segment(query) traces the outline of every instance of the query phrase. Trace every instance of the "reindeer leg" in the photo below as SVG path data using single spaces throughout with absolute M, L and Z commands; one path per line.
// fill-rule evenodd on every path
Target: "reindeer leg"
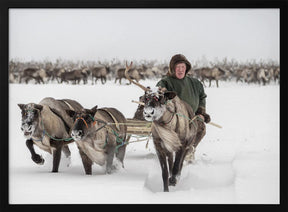
M 68 166 L 70 166 L 71 162 L 71 152 L 67 144 L 65 146 L 64 144 L 62 150 L 66 157 L 67 159 L 68 157 L 69 161 L 67 165 Z
M 44 164 L 45 160 L 38 154 L 36 154 L 34 147 L 33 141 L 32 139 L 28 139 L 27 141 L 26 139 L 26 145 L 28 148 L 31 154 L 31 157 L 34 162 L 40 165 Z
M 184 160 L 185 160 L 190 164 L 194 162 L 194 160 L 196 148 L 204 136 L 205 136 L 206 132 L 206 127 L 204 122 L 199 120 L 197 120 L 197 127 L 198 125 L 196 136 L 191 140 L 193 141 L 189 144 L 189 148 L 187 152 Z
M 63 145 L 63 149 L 62 150 L 65 155 L 67 158 L 71 156 L 71 152 L 67 144 L 65 145 Z
M 173 154 L 172 153 L 167 156 L 168 158 L 169 173 L 169 176 L 172 176 L 173 164 Z
M 206 128 L 205 123 L 202 123 L 204 122 L 198 120 L 197 123 L 198 127 L 196 136 L 195 140 L 193 144 L 193 145 L 196 149 L 197 146 L 205 135 L 206 133 Z
M 187 152 L 184 160 L 187 161 L 188 164 L 192 164 L 193 163 L 195 159 L 195 155 L 196 147 L 195 147 L 193 143 L 193 145 L 191 144 Z
M 157 153 L 161 168 L 162 172 L 162 176 L 164 189 L 164 192 L 169 192 L 168 183 L 168 170 L 166 158 L 165 154 L 163 153 L 157 152 L 159 153 Z
M 88 175 L 92 175 L 92 166 L 93 162 L 78 146 L 79 151 L 82 161 L 83 167 L 84 165 L 85 174 Z
M 166 154 L 163 151 L 163 150 L 160 145 L 161 142 L 162 141 L 155 138 L 152 139 L 154 139 L 154 143 L 156 151 L 160 164 L 162 172 L 162 178 L 163 182 L 164 192 L 169 192 L 168 183 L 168 170 L 166 158 Z
M 52 172 L 58 172 L 60 162 L 62 149 L 63 145 L 63 142 L 57 141 L 56 141 L 57 142 L 56 144 L 56 148 L 57 149 L 53 150 L 53 163 Z
M 181 174 L 182 169 L 184 161 L 185 158 L 189 150 L 187 149 L 185 149 L 183 154 L 183 158 L 182 156 L 179 166 L 180 166 L 178 173 L 178 176 L 182 175 Z
M 174 163 L 172 171 L 172 175 L 169 179 L 169 185 L 175 186 L 177 182 L 176 176 L 180 175 L 182 166 L 183 160 L 185 153 L 185 151 L 182 147 L 180 150 L 176 152 L 175 160 Z
M 116 158 L 121 162 L 122 166 L 123 169 L 124 167 L 124 155 L 125 157 L 126 147 L 127 145 L 126 144 L 118 148 L 118 152 L 116 154 Z
M 106 167 L 106 172 L 107 174 L 111 174 L 112 169 L 112 165 L 114 156 L 115 147 L 113 146 L 107 146 L 107 152 Z

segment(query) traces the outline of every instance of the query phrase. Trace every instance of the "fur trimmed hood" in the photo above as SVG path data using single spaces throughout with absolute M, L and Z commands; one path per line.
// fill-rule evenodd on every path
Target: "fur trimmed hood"
M 180 54 L 177 54 L 173 56 L 170 61 L 169 66 L 169 72 L 168 70 L 167 76 L 170 76 L 175 77 L 175 65 L 181 62 L 184 62 L 186 65 L 186 71 L 185 76 L 191 68 L 191 64 L 190 63 L 186 58 L 184 55 Z

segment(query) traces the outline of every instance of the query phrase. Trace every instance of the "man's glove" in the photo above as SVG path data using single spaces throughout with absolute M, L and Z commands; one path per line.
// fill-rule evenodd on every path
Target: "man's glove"
M 195 114 L 198 115 L 202 115 L 204 117 L 204 121 L 205 123 L 209 123 L 211 120 L 210 115 L 207 114 L 205 108 L 201 107 L 199 107 Z

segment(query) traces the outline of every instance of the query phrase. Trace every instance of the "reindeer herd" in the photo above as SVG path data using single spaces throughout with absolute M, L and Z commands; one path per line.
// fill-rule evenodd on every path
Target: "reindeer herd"
M 79 63 L 67 62 L 57 62 L 53 64 L 52 62 L 39 63 L 37 62 L 29 62 L 25 63 L 21 62 L 10 61 L 9 68 L 9 83 L 31 83 L 40 84 L 56 82 L 56 83 L 79 84 L 88 84 L 89 82 L 93 85 L 99 83 L 105 84 L 108 80 L 112 80 L 116 83 L 122 84 L 122 80 L 125 79 L 124 73 L 125 69 L 125 63 L 123 66 L 120 62 L 114 63 L 110 62 L 110 63 L 97 61 L 99 63 L 93 62 L 85 64 L 78 62 Z M 163 76 L 163 70 L 167 70 L 168 67 L 163 67 L 163 65 L 155 66 L 150 62 L 142 62 L 129 71 L 129 76 L 137 81 L 146 79 L 150 79 L 155 77 L 159 78 Z
M 89 84 L 94 85 L 98 83 L 105 84 L 109 80 L 122 84 L 122 80 L 126 79 L 124 75 L 125 67 L 125 63 L 120 61 L 90 62 L 77 62 L 57 61 L 56 63 L 48 62 L 21 62 L 11 60 L 9 64 L 9 83 L 33 83 L 37 84 L 52 83 L 81 84 Z M 249 84 L 254 83 L 262 85 L 266 85 L 270 83 L 280 83 L 280 67 L 274 62 L 249 63 L 245 64 L 233 63 L 214 63 L 210 62 L 210 65 L 203 66 L 197 65 L 197 61 L 188 74 L 202 81 L 205 87 L 206 86 L 205 82 L 209 82 L 209 87 L 211 86 L 213 81 L 215 81 L 215 85 L 219 88 L 219 81 L 233 81 L 237 83 L 240 82 Z M 140 80 L 151 79 L 159 79 L 167 73 L 169 68 L 166 62 L 160 64 L 158 61 L 141 61 L 135 63 L 134 68 L 128 71 L 130 78 L 139 82 Z

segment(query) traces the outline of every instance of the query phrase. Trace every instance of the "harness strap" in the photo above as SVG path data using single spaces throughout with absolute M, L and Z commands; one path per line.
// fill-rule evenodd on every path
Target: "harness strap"
M 67 101 L 63 100 L 62 100 L 69 108 L 70 110 L 74 110 L 74 109 Z
M 162 125 L 167 125 L 168 124 L 173 120 L 174 116 L 176 113 L 170 111 L 168 110 L 171 114 L 172 113 L 172 115 L 169 121 L 166 123 L 163 121 L 159 123 Z
M 116 143 L 120 143 L 116 146 L 115 151 L 117 153 L 118 153 L 118 149 L 122 146 L 126 144 L 128 144 L 128 143 L 126 140 L 124 143 L 124 139 L 120 138 L 119 134 L 112 128 L 110 127 L 108 127 L 108 123 L 104 121 L 100 120 L 98 120 L 96 121 L 101 123 L 105 124 L 94 131 L 95 132 L 96 132 L 102 129 L 102 128 L 106 128 L 107 130 L 107 132 L 113 133 L 116 137 Z M 105 142 L 103 148 L 105 148 L 108 142 L 108 136 L 106 133 Z
M 88 129 L 89 128 L 87 123 L 83 117 L 77 117 L 75 121 L 75 122 L 80 119 L 81 120 L 83 121 L 87 128 Z
M 190 121 L 188 122 L 193 124 L 196 129 L 197 127 L 195 123 L 196 118 L 197 119 L 203 122 L 205 121 L 198 115 L 196 115 L 191 119 L 183 114 L 179 113 L 175 113 L 176 112 L 170 111 L 167 107 L 167 110 L 171 113 L 173 113 L 173 115 L 171 119 L 168 123 L 164 123 L 167 124 L 171 121 L 174 116 L 174 114 L 176 114 L 176 115 L 184 118 Z M 165 102 L 165 106 L 166 105 L 171 102 L 172 102 L 172 100 L 168 100 Z
M 89 116 L 93 121 L 93 126 L 95 126 L 96 122 L 96 121 L 92 115 L 90 113 Z
M 68 138 L 61 138 L 59 139 L 54 137 L 48 133 L 45 129 L 43 119 L 40 111 L 39 111 L 41 119 L 41 124 L 43 129 L 42 134 L 42 135 L 41 139 L 33 139 L 32 137 L 33 141 L 38 141 L 42 142 L 43 139 L 46 134 L 49 138 L 50 138 L 56 141 L 70 141 L 74 139 L 72 137 Z
M 109 114 L 113 120 L 117 129 L 120 130 L 120 127 L 118 123 L 119 123 L 117 119 L 115 117 L 109 110 L 105 108 L 101 108 L 101 110 L 103 110 Z

